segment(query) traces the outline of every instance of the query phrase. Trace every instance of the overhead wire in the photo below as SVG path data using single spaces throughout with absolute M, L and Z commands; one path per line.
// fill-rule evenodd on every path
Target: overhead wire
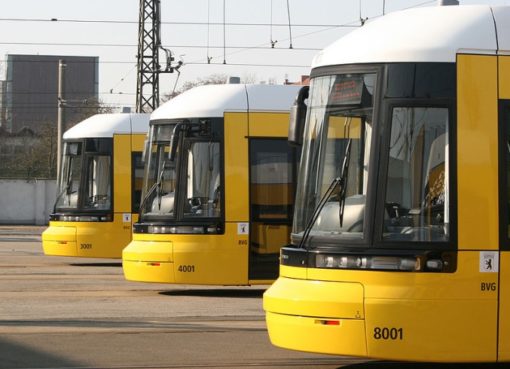
M 32 46 L 66 46 L 89 47 L 137 47 L 137 45 L 131 44 L 123 44 L 91 43 L 68 43 L 46 42 L 23 42 L 1 41 L 0 39 L 0 45 L 9 45 Z M 221 49 L 244 49 L 242 48 L 251 49 L 274 49 L 268 46 L 264 47 L 261 45 L 266 45 L 266 43 L 256 46 L 236 45 L 232 46 L 222 45 L 215 46 L 207 45 L 177 45 L 179 44 L 171 45 L 165 45 L 165 47 L 174 48 L 180 48 Z M 320 48 L 311 48 L 302 47 L 298 48 L 293 48 L 293 50 L 317 51 L 322 49 Z M 305 34 L 308 35 L 314 33 L 314 32 Z M 285 50 L 283 49 L 275 49 L 278 50 Z
M 246 23 L 226 22 L 226 0 L 223 0 L 223 22 L 210 22 L 210 17 L 209 0 L 208 1 L 208 18 L 206 23 L 202 22 L 191 22 L 173 21 L 161 22 L 162 24 L 181 25 L 203 25 L 207 26 L 207 45 L 173 45 L 167 47 L 176 48 L 207 48 L 207 62 L 204 63 L 199 60 L 185 63 L 189 65 L 218 64 L 220 63 L 209 63 L 214 57 L 210 55 L 210 49 L 223 48 L 223 64 L 226 64 L 227 55 L 231 55 L 250 50 L 254 50 L 275 49 L 273 41 L 273 27 L 289 27 L 289 49 L 296 51 L 317 51 L 322 48 L 294 48 L 293 44 L 292 27 L 322 27 L 326 28 L 299 35 L 298 38 L 305 37 L 314 34 L 331 30 L 337 28 L 352 28 L 359 27 L 365 22 L 361 16 L 361 0 L 360 1 L 360 19 L 358 20 L 343 24 L 291 24 L 290 4 L 287 0 L 287 10 L 288 24 L 277 23 L 273 23 L 273 4 L 271 0 L 271 17 L 269 23 Z M 249 27 L 270 26 L 270 43 L 268 47 L 266 43 L 253 46 L 227 46 L 226 41 L 226 26 L 240 26 Z M 85 23 L 126 24 L 138 24 L 137 21 L 116 20 L 110 19 L 106 20 L 92 19 L 59 19 L 55 18 L 49 19 L 25 18 L 0 18 L 0 21 L 23 22 L 52 22 Z M 136 47 L 139 45 L 133 44 L 84 43 L 30 42 L 24 42 L 0 41 L 0 44 L 8 45 L 33 46 L 72 46 L 95 47 Z M 210 46 L 210 26 L 223 26 L 223 46 Z M 230 66 L 263 67 L 304 68 L 309 68 L 309 65 L 269 64 L 245 63 L 229 63 Z M 112 94 L 114 89 L 134 70 L 132 69 L 108 92 L 101 92 L 100 95 Z M 131 61 L 98 61 L 102 64 L 129 64 L 134 63 Z M 435 0 L 422 2 L 406 8 L 407 9 L 421 6 L 435 2 Z M 382 15 L 385 15 L 386 9 L 386 5 L 385 0 L 383 0 L 383 8 Z M 135 95 L 137 94 L 123 93 L 119 91 L 115 94 L 124 95 Z M 236 50 L 227 54 L 226 49 Z M 119 104 L 122 106 L 129 104 Z
M 289 36 L 290 43 L 289 45 L 289 49 L 293 49 L 292 38 L 292 31 L 291 22 L 290 7 L 289 0 L 287 0 L 287 12 L 288 18 Z
M 244 23 L 236 22 L 201 22 L 169 21 L 163 22 L 162 20 L 161 24 L 168 25 L 189 25 L 193 26 L 197 25 L 208 26 L 223 26 L 224 24 L 227 26 L 244 26 L 265 27 L 269 26 L 280 27 L 288 27 L 288 23 L 278 23 L 242 22 Z M 127 24 L 138 24 L 138 21 L 126 21 L 104 20 L 80 20 L 56 19 L 53 21 L 49 19 L 40 19 L 4 18 L 0 18 L 0 21 L 7 21 L 14 22 L 18 21 L 23 22 L 51 22 L 72 23 L 84 23 Z M 348 27 L 354 27 L 344 24 L 292 24 L 293 27 Z
M 226 14 L 226 0 L 223 0 L 223 49 L 224 53 L 223 64 L 226 64 L 226 24 L 225 26 L 226 18 L 225 20 Z

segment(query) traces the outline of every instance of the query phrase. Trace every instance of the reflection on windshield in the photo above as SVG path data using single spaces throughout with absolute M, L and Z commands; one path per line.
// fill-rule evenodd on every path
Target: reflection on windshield
M 170 143 L 175 124 L 153 124 L 149 136 L 149 151 L 146 156 L 144 181 L 141 207 L 142 217 L 179 220 L 187 218 L 212 217 L 221 217 L 220 142 L 200 141 L 183 128 L 180 132 L 175 158 L 170 159 Z
M 319 77 L 314 79 L 311 84 L 307 122 L 305 132 L 303 152 L 298 183 L 293 234 L 300 234 L 304 231 L 320 201 L 335 178 L 342 178 L 342 165 L 345 155 L 349 153 L 347 166 L 349 170 L 345 172 L 343 183 L 336 187 L 325 203 L 310 231 L 310 236 L 330 236 L 350 239 L 363 237 L 364 214 L 368 177 L 368 163 L 372 130 L 372 101 L 375 84 L 375 74 L 356 74 Z M 339 221 L 341 212 L 343 222 Z M 347 152 L 349 141 L 351 146 Z
M 91 209 L 106 210 L 110 208 L 111 204 L 111 187 L 110 189 L 111 180 L 110 176 L 111 168 L 110 156 L 91 156 L 87 158 L 87 179 L 85 188 L 86 194 L 84 208 L 87 209 Z
M 184 209 L 184 216 L 217 217 L 220 215 L 220 148 L 219 142 L 196 142 L 191 144 L 187 154 L 187 184 L 186 188 L 187 198 L 187 202 Z
M 81 156 L 82 142 L 66 143 L 64 145 L 64 155 L 62 163 L 62 170 L 59 175 L 59 179 L 56 204 L 56 208 L 78 208 L 78 193 L 81 176 L 81 168 L 82 158 Z
M 144 182 L 142 192 L 142 198 L 141 207 L 142 215 L 156 215 L 174 216 L 174 203 L 176 183 L 176 176 L 175 161 L 170 161 L 169 158 L 171 134 L 175 125 L 160 125 L 151 126 L 149 137 L 149 150 L 146 152 Z
M 449 230 L 448 145 L 448 108 L 420 107 L 398 107 L 393 110 L 391 126 L 391 134 L 389 154 L 389 163 L 386 188 L 385 210 L 385 218 L 383 234 L 384 239 L 391 240 L 422 241 L 448 241 Z

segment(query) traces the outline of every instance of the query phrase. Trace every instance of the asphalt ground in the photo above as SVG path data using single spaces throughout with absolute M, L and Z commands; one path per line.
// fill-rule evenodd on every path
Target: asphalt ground
M 43 256 L 39 233 L 46 227 L 22 226 L 0 226 L 0 368 L 118 369 L 123 368 L 289 368 L 408 369 L 451 369 L 502 368 L 507 366 L 487 364 L 426 364 L 386 362 L 335 356 L 318 355 L 280 349 L 271 345 L 267 335 L 262 307 L 262 295 L 267 286 L 251 287 L 213 287 L 137 283 L 124 281 L 120 260 L 112 259 L 87 259 Z

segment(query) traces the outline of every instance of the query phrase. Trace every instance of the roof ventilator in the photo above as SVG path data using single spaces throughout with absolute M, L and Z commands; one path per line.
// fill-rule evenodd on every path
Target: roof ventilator
M 438 0 L 438 5 L 441 6 L 458 5 L 459 5 L 459 1 L 457 0 Z

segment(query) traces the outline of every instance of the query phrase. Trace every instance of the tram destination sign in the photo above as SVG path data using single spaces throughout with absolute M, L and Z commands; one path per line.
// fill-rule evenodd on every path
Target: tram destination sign
M 339 106 L 337 105 L 348 106 L 355 106 L 362 105 L 363 101 L 370 101 L 369 93 L 365 87 L 362 75 L 347 76 L 345 75 L 341 75 L 337 77 L 330 93 L 328 105 Z

